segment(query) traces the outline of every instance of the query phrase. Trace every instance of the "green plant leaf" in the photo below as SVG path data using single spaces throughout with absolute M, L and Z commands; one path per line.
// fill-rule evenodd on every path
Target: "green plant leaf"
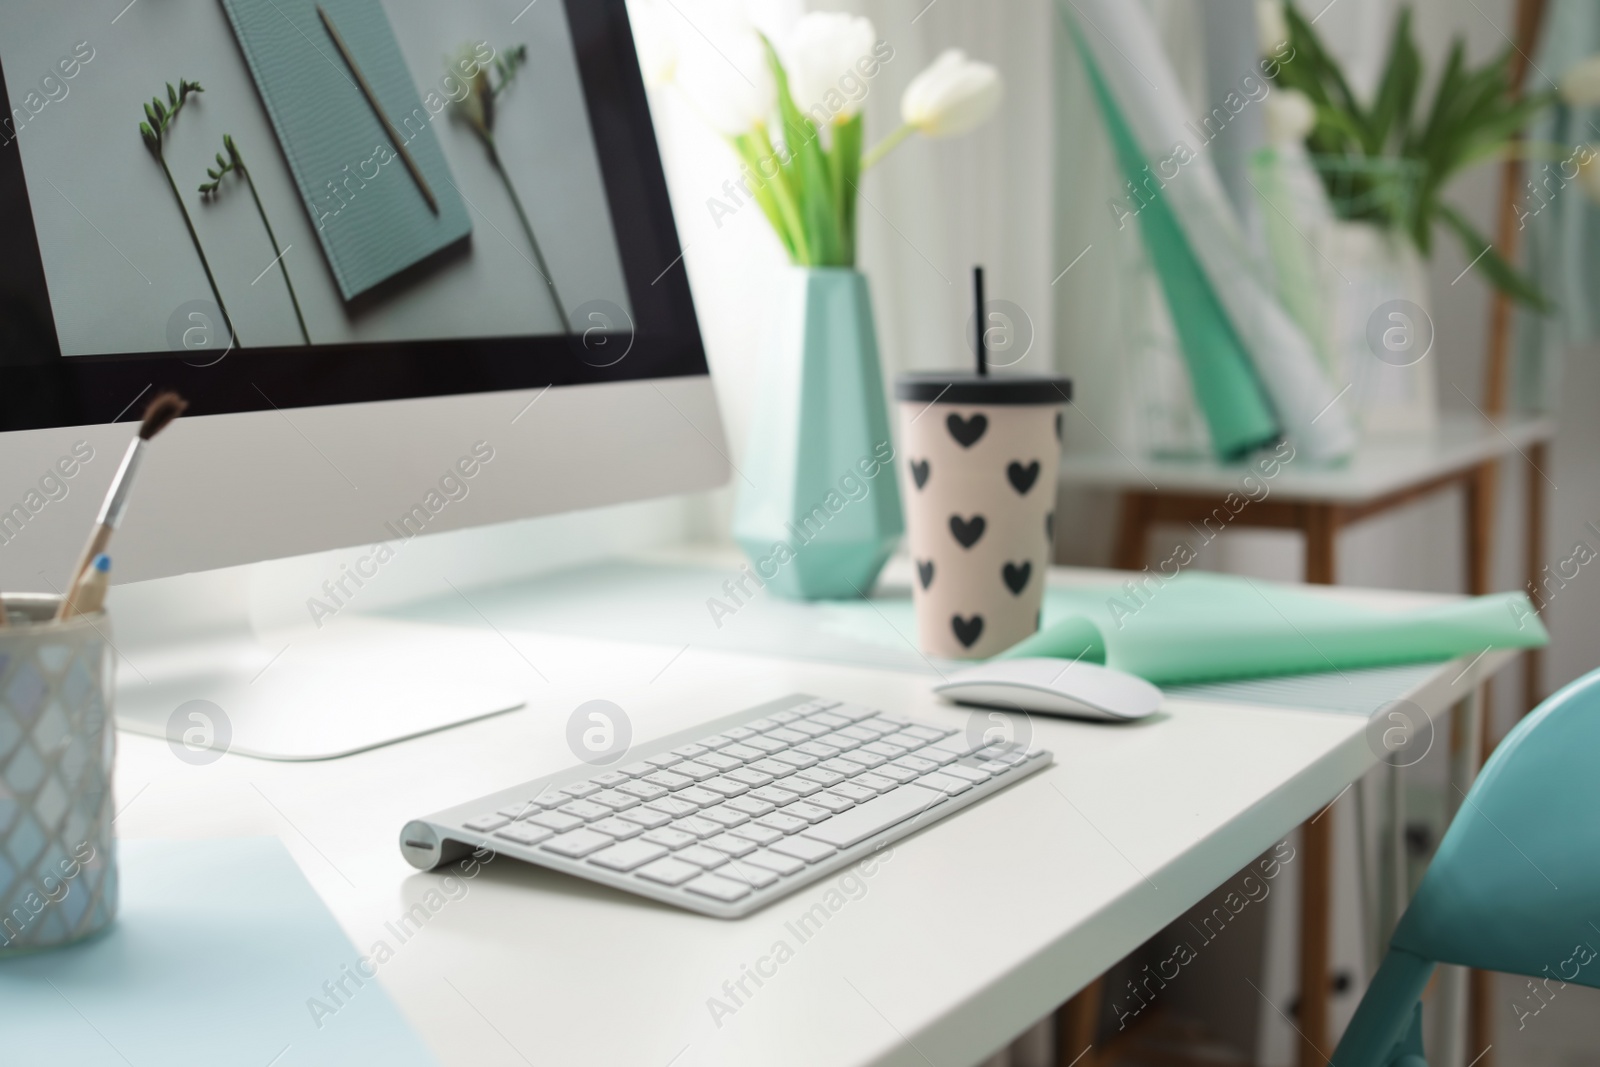
M 170 106 L 175 107 L 178 105 L 178 95 L 172 84 L 169 81 L 166 85 L 168 96 L 168 101 Z
M 140 131 L 146 145 L 152 152 L 159 152 L 159 140 L 154 132 L 148 123 L 140 122 Z
M 159 131 L 163 129 L 163 124 L 160 118 L 154 109 L 147 103 L 144 108 L 147 121 L 152 128 Z
M 1411 11 L 1409 7 L 1401 9 L 1397 17 L 1385 71 L 1376 95 L 1369 129 L 1371 140 L 1367 146 L 1370 154 L 1382 153 L 1392 142 L 1402 147 L 1407 138 L 1415 96 L 1421 76 L 1421 59 L 1411 32 Z
M 864 114 L 859 112 L 854 117 L 833 127 L 833 145 L 830 155 L 831 169 L 836 178 L 835 203 L 843 243 L 842 258 L 845 264 L 854 264 L 856 256 L 857 209 L 864 134 Z
M 1440 203 L 1436 209 L 1437 216 L 1458 236 L 1468 257 L 1475 261 L 1474 269 L 1481 269 L 1492 286 L 1518 302 L 1542 312 L 1553 311 L 1553 305 L 1535 285 L 1512 267 L 1458 210 L 1448 204 Z
M 791 94 L 786 72 L 771 42 L 763 37 L 769 65 L 776 83 L 780 117 L 783 125 L 785 146 L 793 158 L 797 176 L 798 205 L 813 259 L 811 266 L 845 266 L 838 215 L 834 208 L 828 166 L 816 127 L 798 108 Z

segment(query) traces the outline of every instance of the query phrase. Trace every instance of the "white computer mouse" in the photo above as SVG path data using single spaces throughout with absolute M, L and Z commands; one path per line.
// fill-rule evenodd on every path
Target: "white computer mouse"
M 933 687 L 935 692 L 950 702 L 1106 721 L 1126 721 L 1142 718 L 1158 710 L 1163 693 L 1151 683 L 1127 673 L 1099 665 L 1056 658 L 1019 658 L 996 660 L 951 674 Z

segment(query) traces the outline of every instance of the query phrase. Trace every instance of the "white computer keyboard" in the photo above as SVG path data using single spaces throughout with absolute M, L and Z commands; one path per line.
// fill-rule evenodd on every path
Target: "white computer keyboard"
M 1011 743 L 987 743 L 947 727 L 918 723 L 868 707 L 794 694 L 631 749 L 617 767 L 576 766 L 408 823 L 401 833 L 401 850 L 411 864 L 425 870 L 452 863 L 480 847 L 712 916 L 736 919 L 856 861 L 1049 765 L 1050 753 Z

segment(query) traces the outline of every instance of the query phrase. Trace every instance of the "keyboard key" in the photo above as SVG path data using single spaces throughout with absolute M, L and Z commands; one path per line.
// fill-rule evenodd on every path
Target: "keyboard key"
M 836 848 L 821 841 L 809 839 L 803 836 L 794 836 L 775 843 L 771 846 L 770 851 L 800 859 L 808 863 L 814 863 L 826 858 L 836 852 Z
M 608 789 L 596 793 L 590 796 L 586 802 L 603 806 L 614 811 L 618 811 L 637 806 L 640 802 L 640 798 L 612 789 Z
M 766 788 L 779 790 L 791 793 L 801 797 L 809 796 L 822 788 L 818 782 L 800 777 L 798 773 L 782 779 L 772 786 Z M 762 799 L 771 799 L 769 796 Z M 787 803 L 786 799 L 783 803 Z
M 819 761 L 815 758 L 795 750 L 789 750 L 773 753 L 769 759 L 788 765 L 793 768 L 803 768 L 815 765 Z
M 801 713 L 792 709 L 771 713 L 768 717 L 774 722 L 780 724 L 790 723 L 801 717 Z M 805 705 L 797 705 L 797 707 L 802 707 Z
M 665 795 L 668 791 L 665 787 L 647 780 L 631 780 L 616 787 L 615 791 L 642 800 L 653 800 Z
M 723 797 L 717 793 L 711 792 L 698 786 L 694 786 L 680 790 L 673 794 L 673 799 L 685 801 L 700 807 L 721 803 Z
M 941 765 L 935 761 L 927 759 L 917 755 L 907 755 L 893 761 L 891 765 L 906 769 L 918 774 L 926 774 Z M 884 769 L 880 767 L 879 772 L 884 774 Z
M 736 860 L 731 860 L 728 864 L 718 870 L 717 876 L 743 882 L 755 888 L 764 888 L 779 881 L 779 875 L 763 868 L 751 866 Z
M 595 776 L 592 781 L 606 788 L 613 788 L 630 780 L 631 775 L 618 771 L 612 771 Z
M 830 732 L 832 728 L 804 720 L 800 720 L 790 724 L 787 728 L 805 735 L 810 738 L 814 738 Z
M 804 861 L 765 849 L 760 849 L 739 861 L 739 865 L 745 867 L 754 867 L 771 871 L 781 875 L 792 875 L 804 869 L 805 865 Z
M 787 746 L 807 741 L 811 735 L 785 727 L 782 727 L 765 732 L 765 737 L 784 742 Z
M 649 841 L 663 846 L 669 849 L 678 849 L 694 843 L 700 839 L 696 835 L 668 827 L 651 830 L 641 836 L 641 840 Z
M 696 844 L 678 850 L 673 854 L 673 858 L 690 863 L 702 868 L 709 869 L 723 865 L 727 860 L 726 855 L 702 844 Z
M 496 813 L 486 814 L 463 823 L 464 828 L 474 831 L 487 833 L 496 830 L 512 821 L 509 817 Z
M 527 822 L 558 832 L 564 832 L 581 826 L 585 820 L 575 815 L 571 815 L 558 811 L 545 811 L 531 817 Z
M 925 739 L 907 731 L 903 730 L 895 734 L 889 735 L 881 739 L 883 743 L 900 747 L 908 751 L 912 751 L 921 747 L 926 743 Z
M 691 743 L 672 749 L 672 753 L 684 759 L 691 759 L 709 751 L 705 746 Z
M 751 768 L 742 768 L 727 773 L 726 777 L 752 788 L 768 785 L 774 781 L 774 777 Z
M 664 846 L 640 840 L 619 843 L 588 856 L 589 862 L 608 869 L 619 871 L 631 871 L 647 863 L 665 857 L 668 851 Z
M 794 773 L 796 769 L 794 765 L 777 760 L 770 757 L 765 757 L 749 764 L 748 769 L 769 775 L 774 778 L 780 778 Z
M 614 843 L 613 838 L 586 828 L 572 830 L 545 841 L 540 847 L 556 854 L 572 858 L 581 858 Z
M 654 765 L 657 769 L 668 767 L 680 761 L 682 758 L 671 752 L 665 752 L 660 754 L 646 757 L 645 762 Z
M 928 726 L 929 725 L 917 724 L 905 728 L 900 732 L 915 736 L 926 742 L 931 742 L 939 739 L 953 732 L 952 730 Z
M 854 725 L 837 731 L 839 734 L 850 737 L 860 742 L 867 742 L 876 741 L 880 735 L 876 732 L 858 725 Z
M 552 830 L 526 823 L 515 823 L 496 832 L 494 836 L 506 839 L 518 844 L 532 846 L 554 835 Z
M 723 834 L 706 840 L 704 845 L 732 857 L 738 857 L 746 855 L 755 850 L 757 844 L 746 839 L 730 834 Z
M 859 753 L 867 752 L 881 756 L 888 761 L 910 753 L 910 749 L 881 740 L 865 744 L 851 757 L 859 759 Z
M 760 845 L 764 845 L 780 839 L 784 836 L 783 832 L 762 825 L 758 822 L 750 822 L 729 831 L 733 835 L 741 837 Z
M 674 818 L 688 815 L 699 809 L 700 805 L 685 800 L 677 796 L 671 796 L 647 803 L 643 807 L 648 810 L 655 811 Z
M 916 781 L 917 786 L 930 788 L 939 790 L 948 795 L 956 795 L 966 791 L 971 788 L 971 784 L 959 778 L 951 777 L 941 772 L 926 775 Z
M 584 800 L 577 800 L 561 806 L 557 811 L 589 821 L 607 816 L 612 813 L 612 808 Z
M 853 722 L 872 717 L 877 714 L 877 710 L 860 704 L 848 703 L 842 703 L 827 710 Z
M 847 848 L 927 809 L 943 799 L 937 791 L 914 785 L 906 786 L 862 804 L 821 824 L 809 827 L 794 838 L 790 838 L 773 846 L 776 850 L 791 849 L 796 842 L 811 841 L 838 848 Z
M 696 761 L 684 761 L 673 765 L 670 769 L 674 773 L 690 777 L 696 781 L 702 781 L 716 776 L 721 773 L 719 769 Z
M 974 783 L 986 781 L 991 777 L 989 773 L 970 766 L 965 766 L 960 763 L 956 763 L 943 768 L 941 773 Z
M 733 807 L 730 803 L 705 809 L 701 812 L 699 817 L 712 821 L 723 827 L 732 827 L 740 825 L 750 818 L 748 814 Z
M 694 835 L 698 838 L 706 838 L 723 832 L 725 828 L 721 823 L 707 819 L 701 816 L 691 816 L 677 820 L 670 827 Z
M 800 801 L 785 807 L 781 813 L 813 823 L 821 821 L 829 817 L 832 813 L 826 809 L 806 801 Z
M 733 738 L 725 734 L 714 734 L 700 739 L 699 743 L 707 748 L 716 749 L 733 742 Z
M 804 794 L 774 785 L 754 789 L 745 797 L 737 799 L 741 801 L 747 801 L 753 798 L 774 806 L 780 806 L 801 798 Z M 766 814 L 763 810 L 754 814 Z M 740 810 L 749 810 L 741 806 Z M 736 803 L 730 800 L 730 804 Z
M 844 775 L 821 766 L 801 770 L 795 774 L 794 778 L 810 781 L 824 787 L 831 786 L 845 779 Z M 790 788 L 786 784 L 784 788 Z
M 760 816 L 775 810 L 776 805 L 768 801 L 757 798 L 750 795 L 745 795 L 728 801 L 723 807 L 741 812 L 748 816 Z M 791 801 L 798 798 L 791 796 Z
M 871 732 L 875 735 L 874 740 L 898 732 L 899 728 L 898 724 L 890 724 L 879 718 L 864 720 L 854 724 L 855 728 Z
M 809 825 L 808 821 L 779 811 L 762 816 L 754 820 L 757 824 L 774 829 L 786 834 L 795 832 Z
M 756 736 L 747 739 L 743 742 L 746 746 L 757 749 L 769 754 L 785 749 L 787 745 L 783 742 L 764 736 Z
M 856 747 L 863 743 L 861 739 L 852 737 L 842 731 L 835 731 L 816 738 L 816 743 L 825 744 L 843 751 L 847 751 Z
M 850 720 L 844 717 L 831 712 L 817 712 L 807 717 L 807 721 L 813 723 L 824 726 L 831 730 L 849 725 Z
M 652 881 L 671 886 L 676 886 L 702 874 L 701 868 L 669 856 L 650 863 L 637 871 L 637 876 Z
M 998 776 L 1007 773 L 1013 769 L 1013 764 L 999 760 L 991 760 L 979 764 L 978 769 L 986 772 L 994 776 Z
M 746 727 L 732 727 L 723 731 L 723 735 L 736 740 L 740 740 L 748 738 L 755 735 L 756 731 Z
M 719 754 L 746 762 L 757 760 L 765 755 L 764 750 L 750 747 L 744 744 L 734 744 L 723 748 Z
M 809 801 L 817 806 L 822 807 L 836 814 L 853 806 L 855 801 L 839 795 L 835 791 L 819 792 Z
M 869 751 L 869 745 L 864 745 L 850 752 L 849 757 L 840 757 L 868 769 L 875 768 L 887 762 L 887 758 Z M 905 754 L 901 752 L 897 754 Z
M 733 902 L 751 893 L 751 887 L 741 882 L 709 874 L 705 874 L 689 882 L 684 886 L 684 890 L 725 902 Z
M 777 727 L 781 724 L 775 719 L 768 717 L 763 717 L 746 722 L 744 726 L 753 731 L 766 731 Z
M 954 762 L 957 757 L 956 753 L 946 749 L 930 745 L 912 752 L 911 757 L 902 757 L 902 759 L 909 758 L 916 758 L 923 759 L 941 766 Z
M 575 799 L 584 798 L 600 790 L 602 787 L 590 781 L 583 781 L 559 788 L 559 792 Z
M 668 824 L 671 820 L 669 815 L 641 806 L 619 813 L 618 817 L 646 828 L 652 829 Z
M 813 740 L 795 746 L 792 751 L 804 754 L 822 760 L 832 758 L 841 754 L 841 749 Z
M 713 767 L 720 771 L 727 772 L 742 765 L 744 761 L 716 752 L 709 752 L 697 758 L 696 762 Z
M 853 778 L 851 783 L 872 789 L 880 793 L 888 792 L 896 788 L 898 784 L 893 779 L 874 773 L 866 773 Z
M 891 779 L 898 784 L 905 784 L 914 780 L 919 776 L 919 772 L 914 771 L 898 766 L 893 763 L 888 763 L 876 769 L 873 774 Z
M 727 777 L 718 777 L 702 782 L 700 788 L 725 797 L 731 797 L 740 795 L 748 791 L 749 786 Z
M 961 734 L 954 734 L 932 744 L 931 747 L 953 753 L 957 756 L 964 756 L 985 746 L 985 742 L 974 743 Z
M 621 773 L 625 773 L 632 777 L 645 777 L 654 772 L 657 768 L 647 762 L 637 762 L 625 766 L 620 769 Z
M 625 840 L 638 836 L 643 832 L 643 827 L 618 817 L 613 817 L 599 820 L 589 825 L 589 829 L 606 834 L 618 840 Z
M 878 795 L 878 791 L 852 782 L 844 782 L 832 787 L 828 792 L 846 798 L 852 802 L 859 803 L 872 799 Z
M 868 769 L 865 764 L 856 762 L 844 757 L 836 757 L 820 763 L 822 768 L 845 777 L 852 777 Z
M 496 813 L 510 820 L 522 819 L 541 810 L 541 805 L 536 802 L 522 801 L 500 808 Z

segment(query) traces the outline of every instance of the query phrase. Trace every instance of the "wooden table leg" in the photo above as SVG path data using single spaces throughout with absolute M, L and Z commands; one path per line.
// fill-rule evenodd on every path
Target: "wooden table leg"
M 1149 495 L 1139 492 L 1129 491 L 1122 494 L 1113 555 L 1113 567 L 1124 570 L 1141 570 L 1145 565 L 1152 499 Z
M 1297 1062 L 1302 1067 L 1324 1067 L 1332 1050 L 1329 1040 L 1330 954 L 1332 890 L 1332 811 L 1325 810 L 1302 826 L 1303 863 L 1301 889 L 1299 1029 L 1302 1039 Z M 1338 523 L 1338 512 L 1329 505 L 1305 505 L 1302 510 L 1301 524 L 1305 540 L 1305 580 L 1309 583 L 1334 584 L 1336 574 L 1335 554 Z
M 1065 1004 L 1057 1013 L 1056 1061 L 1059 1067 L 1095 1067 L 1098 1056 L 1092 1047 L 1097 1037 L 1105 978 L 1101 977 L 1093 981 Z

